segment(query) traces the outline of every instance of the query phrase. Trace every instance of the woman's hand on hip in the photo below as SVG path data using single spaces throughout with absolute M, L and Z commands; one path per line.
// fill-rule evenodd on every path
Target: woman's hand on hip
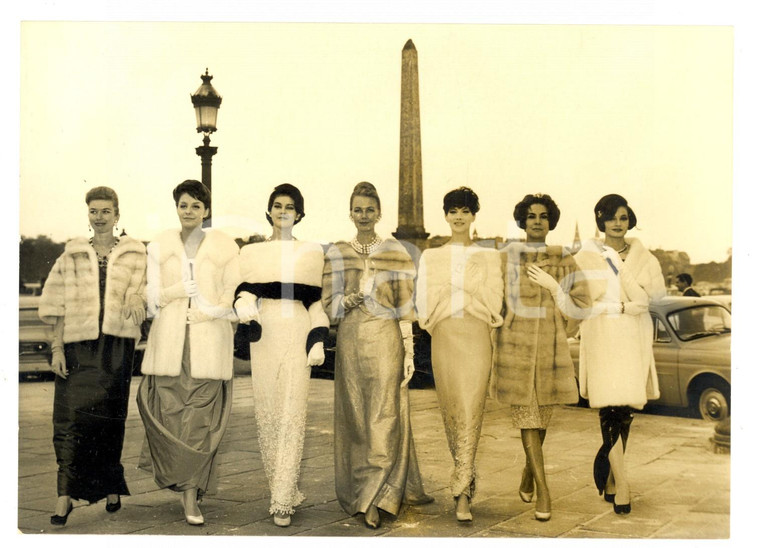
M 66 361 L 64 353 L 62 347 L 54 347 L 52 353 L 51 362 L 51 366 L 52 370 L 55 374 L 63 379 L 67 379 L 68 371 L 66 365 Z

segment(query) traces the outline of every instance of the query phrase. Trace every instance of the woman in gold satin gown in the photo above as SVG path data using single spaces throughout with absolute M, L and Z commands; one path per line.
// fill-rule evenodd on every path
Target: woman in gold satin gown
M 411 258 L 403 246 L 394 239 L 381 239 L 374 231 L 381 214 L 379 197 L 373 185 L 364 181 L 356 186 L 350 200 L 350 216 L 357 229 L 357 235 L 349 242 L 338 242 L 327 251 L 323 283 L 323 303 L 332 323 L 339 323 L 336 348 L 334 421 L 335 431 L 335 477 L 337 498 L 344 510 L 351 515 L 362 513 L 367 527 L 378 528 L 381 520 L 379 509 L 396 516 L 402 503 L 419 504 L 433 501 L 424 492 L 413 443 L 407 385 L 414 370 L 411 322 L 414 318 L 413 294 L 414 266 Z

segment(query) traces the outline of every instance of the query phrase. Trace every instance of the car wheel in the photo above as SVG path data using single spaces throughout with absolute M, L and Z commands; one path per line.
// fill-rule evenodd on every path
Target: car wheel
M 718 422 L 729 416 L 729 404 L 725 393 L 718 388 L 713 386 L 708 386 L 703 388 L 697 401 L 697 411 L 702 418 L 709 421 Z

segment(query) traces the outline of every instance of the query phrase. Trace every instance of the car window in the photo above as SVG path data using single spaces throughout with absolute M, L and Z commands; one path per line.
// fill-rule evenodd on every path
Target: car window
M 707 336 L 731 333 L 731 314 L 724 308 L 717 305 L 705 305 L 685 308 L 671 313 L 667 316 L 667 320 L 679 338 L 684 341 Z
M 671 342 L 671 337 L 662 321 L 656 316 L 652 315 L 653 322 L 654 326 L 654 342 Z

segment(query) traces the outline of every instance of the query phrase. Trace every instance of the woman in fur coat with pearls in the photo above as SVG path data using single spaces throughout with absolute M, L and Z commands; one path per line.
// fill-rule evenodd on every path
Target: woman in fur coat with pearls
M 119 205 L 117 193 L 108 187 L 95 187 L 85 195 L 93 237 L 69 240 L 45 282 L 38 312 L 43 321 L 54 325 L 51 366 L 56 376 L 53 418 L 54 434 L 53 438 L 58 466 L 58 500 L 51 524 L 64 525 L 73 506 L 70 499 L 83 499 L 93 503 L 105 497 L 107 512 L 116 512 L 121 506 L 120 495 L 129 495 L 120 459 L 122 450 L 135 345 L 141 335 L 140 327 L 145 318 L 145 279 L 146 257 L 144 244 L 126 236 L 116 237 L 114 233 L 119 216 Z
M 181 228 L 161 233 L 148 247 L 147 293 L 149 313 L 153 318 L 142 368 L 143 378 L 138 393 L 137 402 L 145 427 L 154 478 L 158 486 L 180 492 L 186 521 L 191 525 L 201 525 L 205 521 L 197 503 L 204 494 L 215 490 L 215 457 L 230 415 L 232 399 L 233 353 L 233 332 L 231 324 L 236 318 L 232 309 L 233 292 L 239 283 L 238 247 L 232 238 L 219 231 L 201 229 L 202 222 L 210 213 L 210 192 L 200 181 L 186 180 L 174 189 L 173 195 Z

